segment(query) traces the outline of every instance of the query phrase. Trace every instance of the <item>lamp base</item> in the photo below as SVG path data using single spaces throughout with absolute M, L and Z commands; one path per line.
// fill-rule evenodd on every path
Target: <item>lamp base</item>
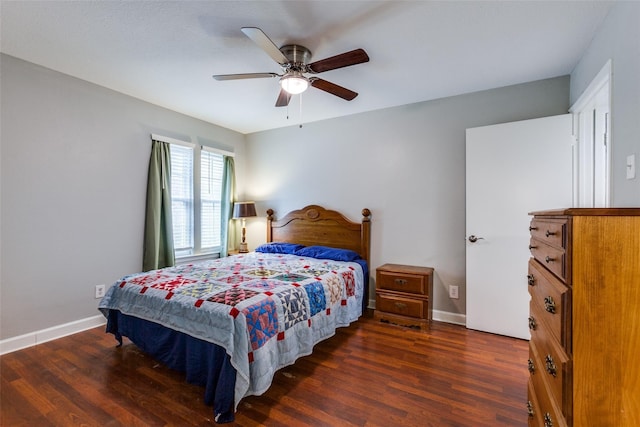
M 241 244 L 240 242 L 239 253 L 248 253 L 248 247 L 246 242 L 242 242 Z

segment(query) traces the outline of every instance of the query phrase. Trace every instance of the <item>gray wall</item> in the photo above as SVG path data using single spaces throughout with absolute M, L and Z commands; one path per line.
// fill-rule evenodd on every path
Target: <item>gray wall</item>
M 611 205 L 617 207 L 629 206 L 636 207 L 640 206 L 640 2 L 625 1 L 616 3 L 593 39 L 591 44 L 571 74 L 571 105 L 575 102 L 608 60 L 612 59 L 612 119 L 611 130 L 612 134 L 611 169 Z M 637 166 L 636 179 L 626 180 L 626 156 L 635 153 Z
M 97 315 L 94 285 L 110 284 L 121 276 L 141 270 L 145 196 L 151 132 L 232 150 L 240 157 L 244 148 L 244 135 L 158 107 L 101 87 L 2 54 L 1 58 L 1 246 L 1 301 L 0 340 Z M 239 175 L 243 173 L 243 164 L 239 158 Z
M 430 266 L 435 268 L 434 293 L 434 309 L 451 313 L 465 314 L 465 128 L 567 113 L 569 93 L 568 76 L 393 108 L 314 123 L 247 135 L 247 196 L 256 200 L 260 211 L 272 208 L 280 215 L 310 203 L 316 203 L 345 212 L 352 220 L 360 220 L 362 207 L 372 210 L 372 268 L 388 262 Z M 250 248 L 264 241 L 264 222 L 255 219 L 248 226 Z M 448 285 L 459 285 L 461 298 L 455 301 L 448 298 Z

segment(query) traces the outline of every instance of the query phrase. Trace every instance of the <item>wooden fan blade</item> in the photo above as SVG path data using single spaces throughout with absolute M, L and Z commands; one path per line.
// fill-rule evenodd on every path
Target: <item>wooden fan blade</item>
M 248 79 L 259 78 L 268 78 L 279 77 L 279 75 L 275 73 L 246 73 L 244 74 L 235 74 L 217 75 L 213 75 L 214 79 L 219 81 L 230 80 Z
M 283 65 L 289 62 L 285 55 L 278 48 L 260 28 L 254 27 L 242 27 L 241 31 L 268 54 L 272 59 L 281 65 Z
M 369 58 L 366 52 L 362 49 L 356 49 L 351 51 L 308 64 L 307 68 L 313 73 L 318 73 L 340 68 L 366 62 L 368 62 Z
M 338 85 L 322 79 L 316 78 L 310 79 L 312 86 L 316 88 L 324 91 L 349 101 L 353 100 L 353 99 L 359 95 L 355 92 Z
M 287 92 L 283 89 L 281 89 L 279 94 L 275 105 L 276 107 L 280 107 L 287 106 L 289 103 L 291 98 L 291 94 Z

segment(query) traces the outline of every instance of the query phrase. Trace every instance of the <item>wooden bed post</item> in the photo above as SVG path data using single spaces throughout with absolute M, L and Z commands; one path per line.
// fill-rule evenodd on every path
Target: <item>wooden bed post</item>
M 269 209 L 266 211 L 267 215 L 267 242 L 272 242 L 272 222 L 274 219 L 273 215 L 274 213 L 273 209 Z
M 363 218 L 362 220 L 361 239 L 363 247 L 363 251 L 366 255 L 366 261 L 370 266 L 370 245 L 371 213 L 368 208 L 363 208 L 362 213 Z

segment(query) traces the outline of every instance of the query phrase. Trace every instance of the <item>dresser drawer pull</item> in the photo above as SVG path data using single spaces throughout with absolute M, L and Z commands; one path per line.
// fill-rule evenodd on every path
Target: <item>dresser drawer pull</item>
M 550 413 L 546 412 L 544 416 L 544 427 L 553 427 L 554 424 L 553 423 Z
M 554 260 L 556 259 L 549 256 L 546 256 L 545 258 L 545 262 L 548 263 L 556 261 Z
M 546 371 L 551 375 L 556 378 L 557 372 L 557 368 L 554 361 L 553 360 L 552 356 L 548 354 L 545 358 L 546 367 Z
M 529 329 L 535 331 L 537 327 L 537 325 L 534 317 L 532 316 L 531 315 L 528 319 L 529 323 Z
M 533 418 L 535 413 L 534 412 L 533 405 L 531 401 L 528 401 L 527 404 L 527 410 L 528 416 L 529 418 Z
M 398 302 L 396 302 L 395 305 L 399 310 L 406 310 L 407 306 L 407 304 Z
M 545 234 L 546 237 L 554 236 L 556 233 L 557 232 L 553 232 L 549 230 L 547 230 Z
M 530 226 L 529 229 L 529 231 L 533 231 L 539 229 L 536 227 Z
M 535 278 L 533 274 L 528 274 L 527 277 L 528 281 L 528 285 L 530 286 L 534 286 L 535 284 Z
M 545 308 L 546 311 L 552 314 L 555 314 L 556 310 L 555 302 L 551 296 L 549 296 L 544 298 L 544 302 Z
M 537 248 L 537 246 L 529 245 L 529 250 L 532 250 Z
M 403 279 L 395 279 L 394 282 L 399 285 L 405 285 L 409 282 L 407 280 Z
M 535 368 L 534 363 L 532 359 L 528 359 L 528 371 L 532 374 L 536 373 L 535 372 Z

